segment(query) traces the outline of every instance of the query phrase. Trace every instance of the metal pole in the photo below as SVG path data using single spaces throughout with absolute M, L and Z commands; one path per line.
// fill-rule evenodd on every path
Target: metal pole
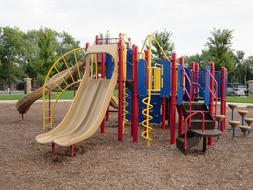
M 210 113 L 213 117 L 214 105 L 214 97 L 212 93 L 211 92 L 214 92 L 214 81 L 213 77 L 212 77 L 210 75 L 210 96 L 209 111 Z M 210 63 L 210 71 L 211 75 L 214 76 L 215 71 L 214 64 L 215 63 Z M 208 145 L 212 145 L 212 138 L 210 137 L 208 137 Z
M 176 53 L 174 53 L 173 52 L 172 57 L 171 78 L 171 93 L 170 110 L 170 142 L 171 144 L 175 144 L 176 140 L 176 125 L 175 127 L 176 121 L 175 123 L 176 115 Z
M 104 79 L 105 79 L 105 55 L 103 52 L 101 55 L 101 78 Z M 105 120 L 104 118 L 101 124 L 100 131 L 101 134 L 104 134 L 105 130 Z
M 121 33 L 119 36 L 119 63 L 118 67 L 119 71 L 118 80 L 118 98 L 119 102 L 118 109 L 118 141 L 122 142 L 123 138 L 123 39 L 122 39 L 123 37 Z
M 222 120 L 220 126 L 221 124 L 221 131 L 223 132 L 225 130 L 226 116 L 226 71 L 225 67 L 222 67 L 221 70 L 221 104 L 220 111 L 221 115 L 225 115 L 225 118 Z M 232 113 L 233 115 L 233 111 L 232 109 Z M 232 119 L 233 121 L 233 118 Z
M 132 111 L 133 115 L 132 114 L 133 124 L 133 142 L 137 143 L 138 141 L 138 48 L 136 45 L 134 48 L 134 54 L 133 71 L 133 103 L 133 107 Z
M 132 107 L 131 114 L 131 136 L 133 136 L 134 130 L 134 118 L 133 120 L 134 116 L 133 118 L 134 112 L 133 108 L 134 106 L 133 102 L 134 96 L 133 92 L 132 94 L 132 98 L 131 107 Z M 133 45 L 132 48 L 132 65 L 134 64 L 135 60 L 135 54 L 134 56 L 135 52 L 135 45 Z M 133 65 L 132 68 L 132 80 L 134 80 L 134 74 L 135 76 L 134 72 Z
M 165 127 L 166 123 L 166 97 L 162 97 L 162 129 L 163 129 L 167 128 Z
M 182 106 L 179 106 L 178 111 L 178 135 L 181 135 L 182 133 L 183 119 L 183 111 Z M 181 64 L 183 69 L 184 69 L 184 57 L 180 57 L 179 62 Z M 185 76 L 182 76 L 182 77 L 183 78 Z M 183 72 L 181 73 L 183 74 Z
M 51 94 L 49 91 L 48 96 L 48 102 L 49 100 L 48 109 L 48 119 L 50 124 L 51 122 Z

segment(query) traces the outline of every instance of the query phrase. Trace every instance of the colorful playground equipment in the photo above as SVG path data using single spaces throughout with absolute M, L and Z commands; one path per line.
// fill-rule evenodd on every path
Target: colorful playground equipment
M 134 144 L 138 142 L 140 133 L 149 146 L 152 140 L 152 128 L 160 125 L 162 129 L 170 128 L 170 144 L 176 144 L 179 150 L 186 153 L 203 139 L 203 151 L 206 151 L 207 144 L 212 145 L 212 137 L 220 136 L 225 127 L 226 99 L 226 83 L 227 75 L 226 70 L 223 66 L 220 71 L 215 71 L 213 63 L 207 64 L 201 71 L 198 63 L 192 62 L 189 67 L 184 67 L 184 57 L 177 58 L 174 52 L 171 58 L 167 56 L 154 36 L 148 35 L 140 51 L 136 45 L 132 45 L 126 35 L 120 34 L 118 38 L 100 38 L 96 36 L 95 44 L 91 45 L 87 44 L 86 48 L 73 50 L 60 57 L 52 66 L 47 75 L 43 86 L 36 95 L 30 96 L 17 104 L 17 108 L 21 113 L 25 113 L 36 99 L 42 96 L 43 120 L 43 129 L 52 128 L 52 130 L 36 137 L 37 142 L 43 144 L 52 143 L 52 153 L 55 153 L 55 144 L 65 147 L 70 147 L 70 155 L 73 156 L 73 145 L 92 136 L 100 126 L 100 134 L 105 132 L 104 120 L 109 118 L 110 104 L 118 108 L 118 141 L 123 141 L 124 133 L 129 124 Z M 79 86 L 73 102 L 64 118 L 58 126 L 54 126 L 54 116 L 57 103 L 63 93 L 72 86 Z M 163 53 L 163 59 L 156 61 L 152 59 L 152 45 L 156 43 Z M 117 84 L 118 100 L 112 98 Z M 220 101 L 220 118 L 218 114 L 218 101 Z M 56 101 L 52 104 L 51 95 L 56 97 Z M 178 124 L 176 127 L 176 112 L 178 112 Z M 83 55 L 76 56 L 79 50 Z M 143 129 L 138 128 L 140 123 Z
M 236 136 L 236 129 L 239 128 L 240 128 L 244 135 L 245 137 L 248 134 L 250 134 L 251 126 L 253 122 L 253 118 L 245 118 L 245 117 L 248 113 L 248 111 L 246 110 L 238 110 L 238 112 L 241 117 L 241 124 L 240 121 L 235 121 L 234 118 L 234 111 L 236 107 L 237 109 L 237 105 L 233 104 L 228 104 L 231 110 L 231 120 L 229 122 L 230 126 L 231 124 L 232 133 L 232 137 L 235 138 Z M 245 121 L 247 124 L 246 126 L 244 123 Z

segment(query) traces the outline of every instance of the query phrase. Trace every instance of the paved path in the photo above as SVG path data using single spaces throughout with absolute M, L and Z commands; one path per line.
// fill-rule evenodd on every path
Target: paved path
M 241 103 L 227 102 L 227 106 L 229 104 L 234 104 L 238 106 L 239 107 L 244 107 L 251 106 L 253 109 L 253 103 Z M 0 100 L 0 104 L 3 103 L 14 104 L 19 100 Z M 72 99 L 69 99 L 65 100 L 59 100 L 59 102 L 70 102 L 74 100 Z M 35 102 L 42 102 L 42 100 L 38 100 Z M 50 100 L 53 102 L 56 100 Z M 217 103 L 220 104 L 220 102 Z

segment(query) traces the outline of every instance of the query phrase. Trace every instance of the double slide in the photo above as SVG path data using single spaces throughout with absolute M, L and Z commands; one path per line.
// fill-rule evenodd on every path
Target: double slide
M 116 87 L 118 75 L 118 44 L 111 44 L 109 45 L 94 45 L 89 47 L 86 52 L 84 61 L 86 65 L 86 70 L 84 74 L 78 90 L 76 95 L 67 113 L 61 123 L 57 127 L 50 131 L 46 133 L 37 136 L 36 138 L 37 142 L 41 144 L 54 143 L 59 145 L 65 147 L 78 143 L 92 136 L 96 131 L 99 127 L 104 118 L 112 97 L 114 93 L 114 88 Z M 90 64 L 91 54 L 95 53 L 106 53 L 111 55 L 114 59 L 114 69 L 113 74 L 110 80 L 106 79 L 93 79 L 89 72 L 90 68 Z

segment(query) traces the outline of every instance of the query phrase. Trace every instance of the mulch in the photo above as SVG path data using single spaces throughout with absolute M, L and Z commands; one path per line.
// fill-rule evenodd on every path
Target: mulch
M 125 129 L 124 140 L 121 144 L 117 140 L 117 127 L 115 127 L 117 119 L 117 113 L 111 113 L 109 122 L 106 122 L 106 133 L 102 135 L 98 132 L 91 138 L 75 146 L 75 154 L 74 158 L 69 158 L 69 149 L 56 146 L 56 154 L 53 160 L 50 155 L 51 145 L 41 145 L 35 142 L 35 136 L 43 132 L 42 127 L 41 105 L 37 102 L 26 115 L 23 121 L 15 108 L 15 104 L 0 104 L 0 189 L 103 189 L 219 189 L 253 189 L 253 133 L 245 137 L 238 131 L 236 139 L 232 139 L 228 123 L 226 130 L 221 137 L 219 141 L 213 139 L 213 145 L 209 146 L 205 155 L 201 151 L 201 145 L 191 150 L 189 154 L 185 155 L 178 151 L 175 145 L 170 145 L 169 140 L 169 129 L 163 130 L 155 125 L 152 135 L 153 140 L 150 147 L 146 147 L 146 142 L 139 136 L 139 144 L 134 144 L 130 137 L 129 128 Z M 69 107 L 69 103 L 59 103 L 57 109 L 55 122 L 59 124 Z M 253 117 L 253 108 L 249 111 L 249 117 Z M 230 111 L 228 108 L 226 117 L 230 118 Z M 235 118 L 239 120 L 240 116 L 236 113 Z

